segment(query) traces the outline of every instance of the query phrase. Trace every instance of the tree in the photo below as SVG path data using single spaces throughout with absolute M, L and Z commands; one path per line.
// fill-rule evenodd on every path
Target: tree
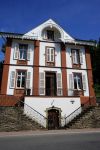
M 95 48 L 91 48 L 90 53 L 91 53 L 91 57 L 93 70 L 93 76 L 95 91 L 97 96 L 100 96 L 100 37 L 99 40 L 97 42 L 97 47 Z

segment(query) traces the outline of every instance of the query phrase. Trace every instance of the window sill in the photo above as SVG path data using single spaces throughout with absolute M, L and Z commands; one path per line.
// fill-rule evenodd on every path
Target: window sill
M 81 64 L 72 64 L 72 67 L 75 68 L 81 68 Z
M 16 87 L 15 89 L 18 90 L 24 90 L 25 88 Z
M 73 91 L 83 91 L 83 89 L 73 89 Z
M 78 89 L 75 90 L 74 88 L 73 93 L 74 91 L 74 96 L 79 96 L 84 95 L 84 91 L 82 90 L 76 90 Z
M 27 65 L 27 60 L 18 59 L 17 62 L 17 64 L 23 64 Z

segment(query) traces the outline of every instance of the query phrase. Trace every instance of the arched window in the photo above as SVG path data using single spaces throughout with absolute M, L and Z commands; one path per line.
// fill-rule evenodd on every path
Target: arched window
M 61 34 L 59 30 L 57 28 L 48 26 L 44 28 L 43 27 L 41 34 L 42 38 L 45 40 L 59 41 L 61 38 Z

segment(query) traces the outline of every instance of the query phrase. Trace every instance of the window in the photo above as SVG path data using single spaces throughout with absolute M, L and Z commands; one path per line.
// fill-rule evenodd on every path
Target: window
M 54 48 L 48 47 L 47 46 L 46 53 L 46 61 L 49 62 L 54 62 Z
M 26 84 L 26 71 L 19 71 L 17 72 L 17 76 L 16 87 L 19 88 L 24 88 Z
M 72 59 L 73 67 L 80 67 L 81 64 L 83 64 L 83 54 L 82 50 L 78 49 L 72 49 Z
M 78 90 L 82 90 L 82 78 L 81 74 L 77 73 L 74 73 L 74 77 L 73 75 L 74 81 L 74 89 Z
M 19 47 L 19 59 L 22 60 L 26 60 L 27 58 L 27 53 L 28 45 L 24 44 L 20 44 Z
M 80 59 L 79 50 L 74 50 L 73 48 L 72 53 L 72 60 L 73 64 L 79 64 L 80 63 Z
M 30 60 L 31 55 L 31 51 L 32 53 L 34 46 L 33 48 L 33 44 L 21 44 L 15 43 L 13 44 L 14 50 L 14 56 L 13 54 L 14 59 L 19 60 Z
M 50 40 L 54 40 L 54 31 L 48 30 L 47 31 L 47 39 Z

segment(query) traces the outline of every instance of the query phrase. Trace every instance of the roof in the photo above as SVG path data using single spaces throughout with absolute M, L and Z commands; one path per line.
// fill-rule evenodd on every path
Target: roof
M 43 40 L 42 37 L 41 33 L 44 29 L 48 27 L 52 29 L 53 28 L 57 30 L 61 34 L 61 38 L 60 36 L 59 41 L 62 42 L 71 44 L 86 45 L 92 46 L 96 46 L 96 42 L 92 41 L 91 41 L 76 39 L 72 37 L 66 32 L 62 29 L 63 28 L 59 26 L 56 22 L 51 19 L 48 20 L 42 24 L 33 29 L 28 32 L 24 34 L 17 33 L 1 32 L 0 33 L 1 36 L 5 38 L 21 39 L 34 40 L 41 40 L 39 41 Z
M 34 36 L 30 36 L 18 33 L 4 32 L 0 32 L 0 36 L 5 37 L 3 38 L 8 38 L 21 39 L 32 39 L 33 40 L 37 38 Z

